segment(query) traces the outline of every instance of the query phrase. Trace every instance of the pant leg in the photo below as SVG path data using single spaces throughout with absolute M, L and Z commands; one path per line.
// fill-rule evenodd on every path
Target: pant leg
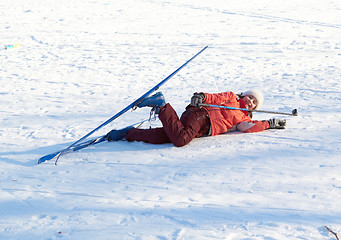
M 184 146 L 193 140 L 194 138 L 202 136 L 208 133 L 210 126 L 210 122 L 207 113 L 204 109 L 194 108 L 187 108 L 185 112 L 182 115 L 180 120 L 176 113 L 170 104 L 166 104 L 165 108 L 162 108 L 159 114 L 159 118 L 163 124 L 163 128 L 170 141 L 176 146 L 179 147 Z
M 126 140 L 131 142 L 132 141 L 140 141 L 148 143 L 156 144 L 171 143 L 163 128 L 159 128 L 141 129 L 133 128 L 128 131 L 128 132 L 125 137 Z

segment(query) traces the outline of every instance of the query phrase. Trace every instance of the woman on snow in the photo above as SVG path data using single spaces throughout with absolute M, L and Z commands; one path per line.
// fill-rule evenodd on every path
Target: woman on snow
M 252 121 L 252 112 L 237 110 L 230 110 L 221 108 L 209 107 L 200 107 L 201 103 L 211 104 L 239 108 L 245 108 L 251 110 L 257 110 L 262 106 L 263 100 L 263 94 L 257 90 L 251 90 L 244 93 L 237 95 L 232 92 L 226 92 L 214 94 L 206 93 L 194 93 L 191 99 L 191 104 L 186 107 L 186 110 L 179 119 L 175 111 L 169 103 L 166 104 L 163 94 L 159 92 L 154 95 L 144 99 L 137 107 L 151 107 L 156 109 L 163 126 L 159 128 L 143 129 L 134 128 L 130 127 L 119 130 L 113 130 L 107 134 L 107 141 L 117 141 L 125 138 L 128 141 L 141 141 L 154 144 L 171 143 L 178 147 L 184 146 L 196 138 L 203 136 L 213 136 L 228 132 L 239 130 L 246 133 L 257 132 L 267 129 L 284 129 L 286 124 L 285 120 L 275 119 L 260 121 Z

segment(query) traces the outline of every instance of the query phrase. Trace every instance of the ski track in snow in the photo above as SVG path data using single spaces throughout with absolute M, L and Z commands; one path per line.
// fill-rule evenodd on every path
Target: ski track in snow
M 341 92 L 340 84 L 341 70 L 341 4 L 338 0 L 318 1 L 282 1 L 164 0 L 89 1 L 19 0 L 12 3 L 0 1 L 0 45 L 22 43 L 18 48 L 1 49 L 0 88 L 0 239 L 146 239 L 150 240 L 181 239 L 336 239 L 324 228 L 325 224 L 341 236 L 341 166 L 340 162 Z M 254 134 L 231 133 L 209 138 L 196 139 L 185 147 L 177 148 L 170 144 L 160 145 L 121 142 L 101 144 L 61 157 L 56 167 L 52 161 L 36 166 L 40 157 L 68 146 L 114 115 L 175 70 L 207 44 L 207 49 L 161 88 L 167 99 L 179 114 L 189 102 L 193 92 L 243 91 L 252 88 L 260 88 L 265 94 L 264 110 L 288 112 L 297 107 L 299 116 L 287 118 L 287 130 L 270 130 Z M 99 136 L 113 128 L 120 128 L 148 118 L 149 109 L 139 109 L 127 113 L 99 131 Z M 275 116 L 270 114 L 255 114 L 255 119 L 268 119 Z M 143 126 L 159 126 L 160 122 L 156 121 Z

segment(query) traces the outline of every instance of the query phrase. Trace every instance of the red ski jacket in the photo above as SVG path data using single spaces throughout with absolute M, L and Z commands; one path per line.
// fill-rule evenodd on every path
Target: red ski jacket
M 240 124 L 238 129 L 244 132 L 257 132 L 262 131 L 269 128 L 269 124 L 268 121 L 255 121 L 251 120 L 251 118 L 247 116 L 248 112 L 239 110 L 232 110 L 220 108 L 208 107 L 204 107 L 208 114 L 210 119 L 211 127 L 211 136 L 218 135 L 229 131 L 233 131 L 237 129 L 237 125 Z M 205 97 L 203 102 L 208 104 L 217 105 L 240 108 L 245 108 L 246 105 L 243 99 L 238 99 L 236 95 L 232 92 L 224 92 L 222 93 L 211 94 L 209 93 L 204 93 Z

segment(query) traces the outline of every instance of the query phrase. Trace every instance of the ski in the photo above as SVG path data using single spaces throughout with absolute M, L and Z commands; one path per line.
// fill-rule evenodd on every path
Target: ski
M 51 160 L 55 158 L 55 164 L 57 164 L 59 157 L 65 153 L 66 152 L 72 152 L 72 149 L 75 149 L 75 146 L 79 146 L 78 144 L 85 139 L 101 128 L 105 126 L 129 110 L 133 108 L 134 109 L 143 99 L 147 97 L 152 93 L 157 90 L 166 82 L 184 67 L 195 58 L 205 50 L 209 46 L 206 46 L 202 49 L 191 58 L 182 65 L 167 77 L 160 82 L 140 97 L 126 107 L 106 121 L 94 129 L 78 140 L 66 148 L 60 151 L 56 154 L 55 153 L 47 155 L 41 158 L 45 159 L 47 159 L 43 161 Z M 46 157 L 49 156 L 51 157 Z M 39 163 L 40 159 L 38 162 Z
M 62 155 L 66 155 L 65 154 L 77 151 L 102 142 L 107 141 L 106 135 L 105 135 L 98 137 L 88 141 L 74 145 L 74 146 L 67 150 L 62 150 L 46 155 L 42 157 L 38 160 L 38 164 L 39 164 L 52 159 L 62 152 L 61 156 Z M 147 121 L 151 121 L 151 119 L 147 119 L 140 122 L 133 124 L 127 127 L 134 127 L 139 128 L 143 123 Z
M 38 164 L 39 164 L 52 159 L 54 158 L 63 151 L 62 155 L 80 150 L 93 145 L 106 141 L 106 135 L 102 135 L 104 136 L 101 136 L 92 140 L 87 141 L 76 145 L 72 147 L 67 150 L 61 150 L 47 155 L 42 157 L 38 160 Z

